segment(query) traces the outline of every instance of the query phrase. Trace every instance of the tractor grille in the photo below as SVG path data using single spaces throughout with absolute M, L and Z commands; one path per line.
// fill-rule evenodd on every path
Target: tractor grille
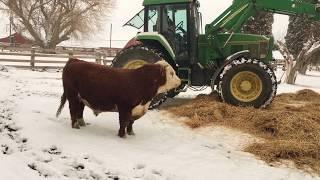
M 269 47 L 268 42 L 261 42 L 260 45 L 260 58 L 263 59 L 267 57 Z
M 248 48 L 250 52 L 251 57 L 254 58 L 259 58 L 259 45 L 257 44 L 250 44 L 249 43 Z
M 268 53 L 268 42 L 262 42 L 258 44 L 250 44 L 249 43 L 248 48 L 250 52 L 251 57 L 258 59 L 262 59 L 266 58 L 266 57 Z

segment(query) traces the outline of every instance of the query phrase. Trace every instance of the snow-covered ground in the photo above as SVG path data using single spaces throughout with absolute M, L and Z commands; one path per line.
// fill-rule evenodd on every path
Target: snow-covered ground
M 240 180 L 269 180 L 292 179 L 297 180 L 320 179 L 320 177 L 312 176 L 294 168 L 283 167 L 272 167 L 248 153 L 240 151 L 244 144 L 251 140 L 249 135 L 219 127 L 211 127 L 203 129 L 192 130 L 181 124 L 164 111 L 150 111 L 134 125 L 136 136 L 121 139 L 116 136 L 118 128 L 118 115 L 114 113 L 102 113 L 96 118 L 91 111 L 86 109 L 84 117 L 90 125 L 79 130 L 71 129 L 67 105 L 59 118 L 54 117 L 58 106 L 62 90 L 60 77 L 62 72 L 39 72 L 9 68 L 9 72 L 0 71 L 0 180 L 38 179 L 110 179 L 181 180 Z M 320 92 L 320 73 L 313 72 L 306 76 L 299 76 L 295 86 L 279 85 L 279 92 L 293 92 L 300 89 L 309 88 Z M 192 92 L 181 93 L 180 98 L 193 98 L 197 93 Z M 210 92 L 208 88 L 205 92 Z

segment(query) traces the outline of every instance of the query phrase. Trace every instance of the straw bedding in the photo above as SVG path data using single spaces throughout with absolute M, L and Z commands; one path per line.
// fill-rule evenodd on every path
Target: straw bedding
M 177 116 L 187 117 L 184 123 L 193 128 L 215 125 L 221 125 L 249 133 L 264 140 L 257 141 L 247 146 L 244 151 L 252 153 L 271 164 L 285 160 L 291 160 L 298 168 L 313 172 L 320 174 L 320 94 L 309 90 L 302 90 L 295 93 L 282 94 L 277 96 L 271 106 L 266 109 L 256 109 L 248 107 L 236 107 L 221 102 L 216 94 L 206 95 L 199 95 L 198 97 L 183 104 L 165 107 L 165 109 Z

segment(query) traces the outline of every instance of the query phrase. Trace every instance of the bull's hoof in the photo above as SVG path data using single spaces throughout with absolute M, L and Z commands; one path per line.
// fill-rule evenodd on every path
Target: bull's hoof
M 80 129 L 80 126 L 72 126 L 73 129 Z
M 119 131 L 118 136 L 121 138 L 126 138 L 126 134 L 124 133 L 120 133 Z
M 80 129 L 80 126 L 78 122 L 74 122 L 76 123 L 72 124 L 72 128 L 76 129 Z
M 84 127 L 85 125 L 86 127 L 86 124 L 83 118 L 79 119 L 77 121 L 79 125 Z
M 133 136 L 135 135 L 134 131 L 129 131 L 131 132 L 127 132 L 128 135 Z
M 95 111 L 93 111 L 94 115 L 97 117 L 100 113 L 101 112 Z

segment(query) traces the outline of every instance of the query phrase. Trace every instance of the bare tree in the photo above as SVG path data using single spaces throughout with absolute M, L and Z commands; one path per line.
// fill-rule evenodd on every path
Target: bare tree
M 103 19 L 112 6 L 112 0 L 0 0 L 0 1 L 12 11 L 16 17 L 14 23 L 15 27 L 28 34 L 34 39 L 35 43 L 41 47 L 49 49 L 55 48 L 57 44 L 67 40 L 72 36 L 79 37 L 86 35 L 99 28 Z
M 296 58 L 293 58 L 293 55 L 291 55 L 288 49 L 285 45 L 284 43 L 278 41 L 278 45 L 281 53 L 285 55 L 286 71 L 286 73 L 285 82 L 289 84 L 294 84 L 297 76 L 298 72 L 307 70 L 307 67 L 318 54 L 320 50 L 320 42 L 315 40 L 316 39 L 311 39 L 306 43 L 304 44 L 302 49 Z
M 286 69 L 285 74 L 286 74 L 285 78 L 285 82 L 287 83 L 289 75 L 293 69 L 293 68 L 295 64 L 294 58 L 292 54 L 291 55 L 290 51 L 285 44 L 286 43 L 280 42 L 282 41 L 277 41 L 276 45 L 278 48 L 280 52 L 284 57 L 285 63 L 285 71 Z M 296 73 L 293 74 L 296 75 Z M 296 78 L 294 77 L 293 77 L 294 79 Z

